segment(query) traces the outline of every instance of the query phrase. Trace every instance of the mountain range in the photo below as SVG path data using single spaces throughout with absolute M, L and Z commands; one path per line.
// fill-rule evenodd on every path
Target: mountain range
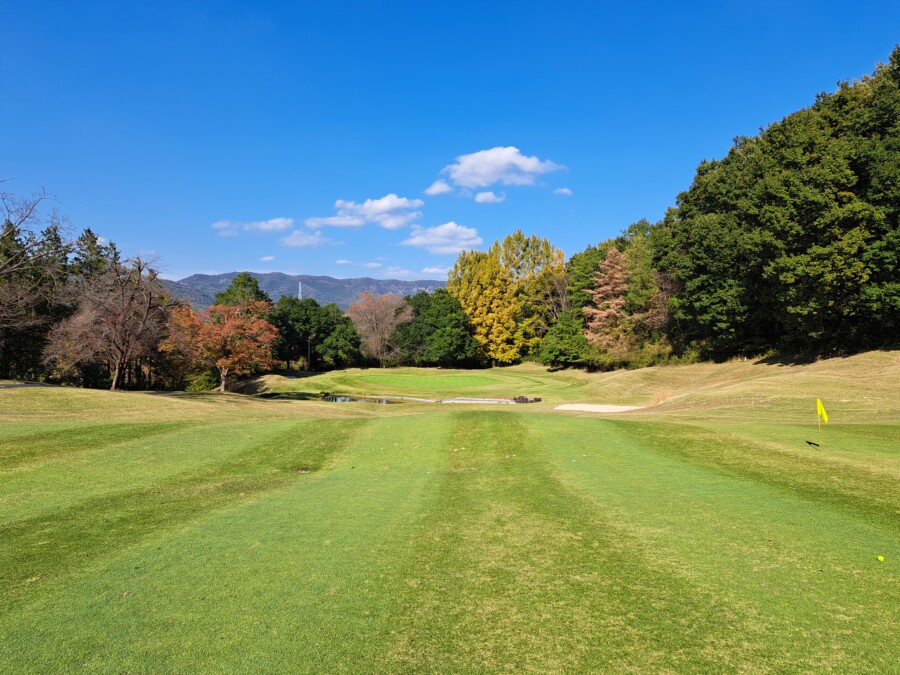
M 368 291 L 374 294 L 390 294 L 413 295 L 421 291 L 431 292 L 445 286 L 444 282 L 432 280 L 407 281 L 388 279 L 359 278 L 339 279 L 327 276 L 292 275 L 276 273 L 249 273 L 258 280 L 260 289 L 264 291 L 276 302 L 282 295 L 297 296 L 298 285 L 302 283 L 302 298 L 314 298 L 320 304 L 335 303 L 344 310 L 357 299 L 361 292 Z M 196 309 L 204 309 L 214 303 L 215 294 L 225 290 L 240 272 L 231 272 L 217 275 L 196 274 L 176 281 L 163 280 L 174 296 L 187 301 Z

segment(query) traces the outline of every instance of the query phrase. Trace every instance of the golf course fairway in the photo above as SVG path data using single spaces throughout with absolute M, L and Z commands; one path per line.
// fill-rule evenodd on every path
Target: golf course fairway
M 0 673 L 83 672 L 898 672 L 900 628 L 900 352 L 879 352 L 803 365 L 734 362 L 599 374 L 546 371 L 532 365 L 482 371 L 396 370 L 347 371 L 292 379 L 269 375 L 248 388 L 278 396 L 122 393 L 44 387 L 0 388 Z M 542 397 L 542 403 L 507 406 L 478 405 L 329 403 L 314 398 L 321 392 L 403 396 Z M 606 415 L 555 411 L 561 402 L 645 405 L 634 412 Z M 828 407 L 829 425 L 818 426 L 815 398 Z

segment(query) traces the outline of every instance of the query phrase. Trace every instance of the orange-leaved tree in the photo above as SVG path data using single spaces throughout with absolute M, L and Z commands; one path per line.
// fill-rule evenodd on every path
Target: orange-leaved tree
M 254 366 L 269 367 L 274 364 L 272 350 L 278 337 L 278 329 L 261 317 L 268 316 L 271 304 L 263 301 L 249 301 L 236 305 L 214 305 L 201 314 L 194 313 L 190 307 L 179 307 L 172 310 L 169 323 L 169 335 L 165 347 L 167 351 L 180 353 L 194 362 L 218 370 L 220 381 L 219 391 L 224 393 L 229 376 L 248 374 Z
M 622 357 L 628 350 L 630 341 L 627 307 L 627 294 L 631 279 L 626 255 L 613 246 L 607 253 L 605 258 L 599 262 L 598 269 L 593 278 L 594 288 L 585 290 L 592 296 L 594 307 L 584 307 L 583 312 L 587 320 L 585 333 L 589 342 L 615 357 Z

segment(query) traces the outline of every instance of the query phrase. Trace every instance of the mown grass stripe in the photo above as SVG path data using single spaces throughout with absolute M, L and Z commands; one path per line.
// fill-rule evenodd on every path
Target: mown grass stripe
M 827 450 L 801 452 L 774 442 L 757 440 L 751 435 L 732 433 L 725 429 L 710 429 L 702 425 L 647 423 L 629 421 L 609 421 L 620 431 L 660 452 L 684 458 L 691 462 L 779 486 L 819 503 L 829 503 L 839 507 L 856 510 L 867 518 L 885 525 L 896 525 L 900 520 L 900 481 L 897 476 L 900 463 L 882 460 L 880 464 L 855 462 L 845 454 L 839 457 L 830 457 Z M 886 437 L 896 428 L 878 424 L 877 431 Z M 853 430 L 842 429 L 845 438 L 852 439 Z
M 140 542 L 63 585 L 51 597 L 46 593 L 0 617 L 0 657 L 13 655 L 22 673 L 79 668 L 93 671 L 354 672 L 370 670 L 374 654 L 391 635 L 394 599 L 402 592 L 395 584 L 425 503 L 429 503 L 444 457 L 446 426 L 438 419 L 409 435 L 409 420 L 390 418 L 363 422 L 323 470 L 306 483 L 292 482 L 231 504 L 203 518 L 188 521 L 158 537 Z M 41 618 L 52 612 L 53 623 Z
M 86 500 L 100 500 L 116 493 L 150 487 L 183 473 L 209 469 L 243 452 L 246 448 L 260 443 L 275 442 L 282 429 L 297 424 L 297 420 L 273 420 L 265 424 L 228 420 L 216 422 L 208 419 L 203 425 L 190 425 L 181 429 L 85 450 L 58 460 L 33 464 L 7 474 L 0 481 L 0 524 L 49 515 L 73 507 Z M 106 425 L 94 421 L 92 428 L 101 432 Z M 314 421 L 307 419 L 303 422 L 312 425 Z
M 458 413 L 451 451 L 452 463 L 440 488 L 440 500 L 420 530 L 420 549 L 407 570 L 406 608 L 396 618 L 397 643 L 379 663 L 381 669 L 439 670 L 457 672 L 608 670 L 686 668 L 713 670 L 720 662 L 722 646 L 738 652 L 749 637 L 740 634 L 741 612 L 702 592 L 688 580 L 646 565 L 642 547 L 611 524 L 610 515 L 557 482 L 524 417 L 508 413 Z M 760 640 L 745 649 L 765 650 Z M 704 653 L 706 644 L 717 644 L 720 649 Z
M 894 630 L 900 599 L 900 581 L 894 568 L 877 563 L 875 553 L 882 550 L 890 559 L 900 555 L 897 526 L 871 519 L 857 509 L 814 498 L 772 482 L 660 449 L 653 440 L 646 442 L 641 424 L 634 430 L 629 423 L 585 419 L 568 423 L 569 442 L 559 443 L 562 425 L 533 424 L 536 445 L 547 450 L 545 455 L 558 479 L 576 496 L 594 502 L 597 508 L 609 514 L 608 524 L 625 540 L 639 542 L 647 569 L 688 580 L 698 598 L 708 598 L 711 613 L 724 606 L 727 615 L 745 617 L 736 628 L 747 644 L 757 643 L 758 650 L 721 651 L 722 663 L 732 663 L 735 668 L 762 662 L 786 669 L 853 668 L 864 663 L 864 670 L 888 670 L 900 645 Z M 675 438 L 680 425 L 669 428 Z M 706 439 L 710 447 L 718 441 Z
M 349 444 L 360 422 L 331 421 L 299 422 L 286 429 L 278 436 L 249 446 L 239 454 L 213 466 L 202 466 L 175 476 L 165 476 L 157 483 L 81 501 L 61 511 L 0 526 L 0 596 L 7 602 L 29 596 L 48 583 L 55 582 L 91 565 L 95 559 L 108 557 L 147 538 L 153 538 L 233 502 L 304 479 L 303 474 L 319 470 L 331 456 Z
M 47 429 L 19 435 L 0 437 L 0 474 L 25 468 L 52 461 L 65 460 L 78 453 L 100 450 L 117 444 L 134 442 L 144 438 L 155 437 L 168 433 L 174 433 L 198 425 L 190 422 L 156 422 L 152 423 L 122 423 L 113 425 L 90 423 L 73 424 L 60 428 Z

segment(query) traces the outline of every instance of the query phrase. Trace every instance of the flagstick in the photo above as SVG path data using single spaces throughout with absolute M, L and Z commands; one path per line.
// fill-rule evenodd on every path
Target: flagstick
M 821 416 L 817 414 L 818 430 L 819 442 L 820 448 L 822 444 L 822 436 L 821 429 L 822 423 Z

